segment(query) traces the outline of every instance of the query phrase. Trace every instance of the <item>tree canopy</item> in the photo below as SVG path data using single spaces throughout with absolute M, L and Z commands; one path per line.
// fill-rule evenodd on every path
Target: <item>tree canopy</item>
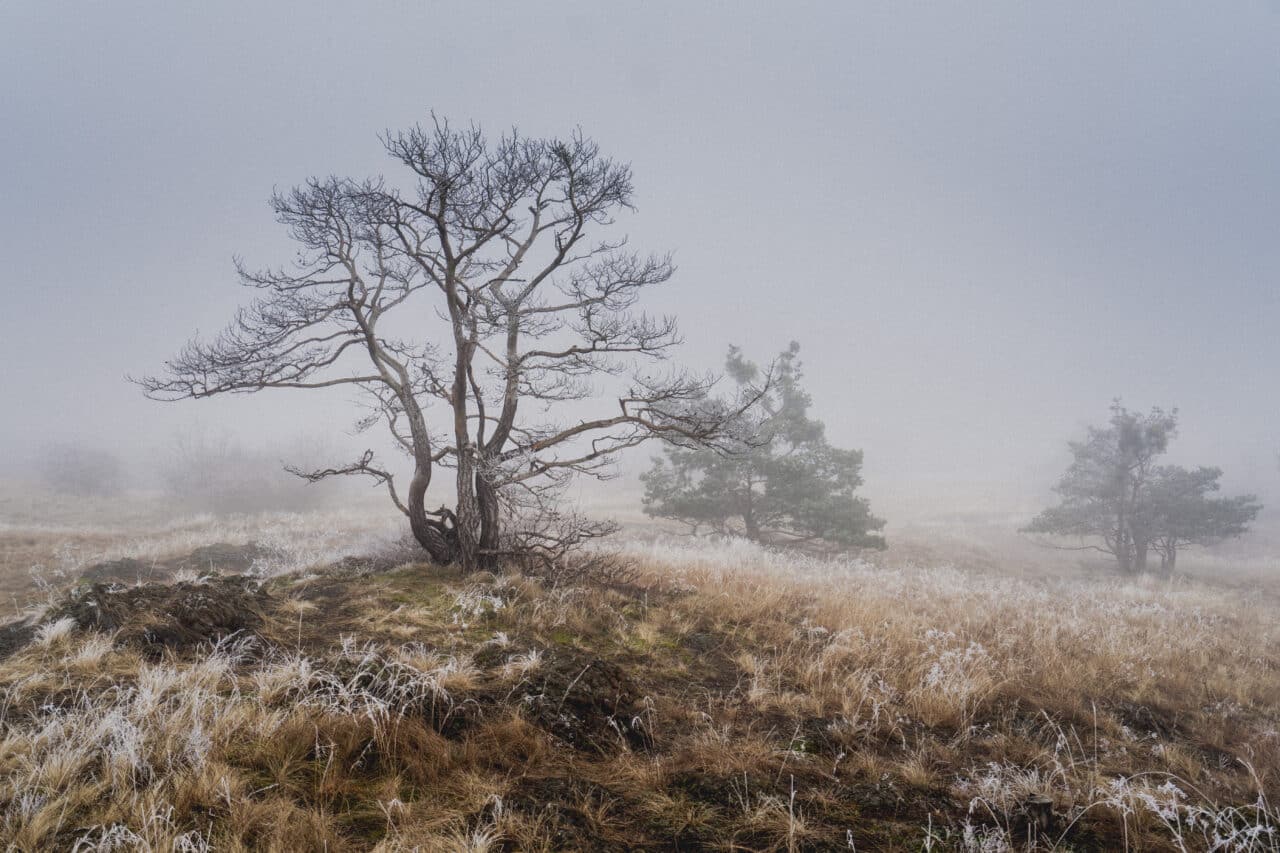
M 777 358 L 766 383 L 758 366 L 746 359 L 737 347 L 730 347 L 726 362 L 727 374 L 739 385 L 739 395 L 757 401 L 738 416 L 735 431 L 738 438 L 728 454 L 720 448 L 668 446 L 643 477 L 645 486 L 644 507 L 648 515 L 678 520 L 693 528 L 737 535 L 764 542 L 805 542 L 818 540 L 839 546 L 882 548 L 884 521 L 872 515 L 867 500 L 855 494 L 861 483 L 862 452 L 833 447 L 826 439 L 824 424 L 808 415 L 812 400 L 802 385 L 803 374 L 798 344 L 794 343 Z
M 1163 569 L 1172 571 L 1178 551 L 1194 545 L 1205 545 L 1242 534 L 1261 509 L 1254 495 L 1218 499 L 1208 495 L 1219 490 L 1220 469 L 1201 467 L 1194 469 L 1156 464 L 1177 433 L 1177 411 L 1154 408 L 1146 415 L 1129 411 L 1117 401 L 1113 404 L 1107 427 L 1090 426 L 1084 440 L 1069 443 L 1073 461 L 1054 489 L 1061 499 L 1058 505 L 1044 509 L 1023 530 L 1028 533 L 1074 538 L 1086 544 L 1071 547 L 1096 550 L 1113 556 L 1122 572 L 1146 571 L 1150 550 L 1159 552 Z
M 1188 547 L 1208 545 L 1242 535 L 1261 510 L 1261 506 L 1254 495 L 1227 497 L 1212 496 L 1220 490 L 1221 469 L 1202 466 L 1191 470 L 1178 466 L 1160 466 L 1155 472 L 1150 485 L 1145 513 L 1137 523 L 1161 558 L 1162 570 L 1171 571 L 1175 568 L 1178 552 Z

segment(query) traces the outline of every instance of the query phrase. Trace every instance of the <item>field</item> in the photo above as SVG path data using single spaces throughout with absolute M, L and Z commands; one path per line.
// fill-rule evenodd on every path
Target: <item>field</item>
M 0 589 L 19 622 L 0 638 L 0 838 L 15 850 L 554 850 L 697 849 L 720 850 L 1280 850 L 1280 666 L 1276 585 L 1259 577 L 1266 559 L 1230 575 L 1221 556 L 1175 579 L 1122 580 L 1025 547 L 991 548 L 990 538 L 952 528 L 914 528 L 875 560 L 776 553 L 736 542 L 694 540 L 636 527 L 611 546 L 633 569 L 625 584 L 486 573 L 469 577 L 421 563 L 381 505 L 356 512 L 169 520 L 159 506 L 75 505 L 8 498 L 0 527 Z

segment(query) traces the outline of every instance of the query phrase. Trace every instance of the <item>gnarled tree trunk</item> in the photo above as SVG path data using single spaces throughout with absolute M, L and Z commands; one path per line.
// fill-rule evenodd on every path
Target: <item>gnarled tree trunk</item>
M 456 521 L 455 529 L 457 536 L 458 559 L 464 572 L 470 572 L 479 568 L 479 535 L 481 526 L 479 509 L 476 497 L 474 463 L 468 446 L 459 455 L 457 472 Z
M 496 561 L 495 552 L 499 549 L 501 542 L 501 521 L 498 491 L 488 479 L 482 475 L 475 477 L 476 503 L 480 525 L 478 543 L 478 565 L 484 568 L 492 568 Z
M 440 525 L 429 518 L 425 509 L 425 496 L 430 480 L 429 462 L 427 467 L 418 466 L 409 486 L 407 498 L 407 507 L 411 530 L 416 540 L 428 553 L 434 562 L 444 564 L 452 563 L 457 555 L 456 543 L 441 529 Z

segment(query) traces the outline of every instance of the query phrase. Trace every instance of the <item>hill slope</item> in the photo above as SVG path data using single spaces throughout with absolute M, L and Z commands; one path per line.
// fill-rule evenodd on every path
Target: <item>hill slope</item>
M 544 850 L 673 849 L 772 850 L 1005 849 L 1008 845 L 1092 849 L 1232 849 L 1277 849 L 1274 812 L 1258 797 L 1275 796 L 1280 765 L 1280 694 L 1273 606 L 1185 581 L 1169 583 L 1032 579 L 779 555 L 728 542 L 677 547 L 661 542 L 628 547 L 638 578 L 626 586 L 457 573 L 417 563 L 357 560 L 273 577 L 156 577 L 138 586 L 102 578 L 80 585 L 16 636 L 0 666 L 0 835 L 17 849 L 305 849 Z

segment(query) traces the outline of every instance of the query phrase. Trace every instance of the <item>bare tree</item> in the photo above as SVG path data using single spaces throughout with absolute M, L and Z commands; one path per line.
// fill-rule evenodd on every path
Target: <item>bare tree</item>
M 45 484 L 55 491 L 63 494 L 81 497 L 111 497 L 121 492 L 123 477 L 122 466 L 117 456 L 108 450 L 75 444 L 59 444 L 44 448 L 39 460 L 41 476 Z
M 567 139 L 527 139 L 514 132 L 491 143 L 476 126 L 460 131 L 433 117 L 432 125 L 383 136 L 386 152 L 412 175 L 412 185 L 400 190 L 383 179 L 314 179 L 271 200 L 275 213 L 302 249 L 293 267 L 254 271 L 237 264 L 242 283 L 261 292 L 213 341 L 193 340 L 170 362 L 164 375 L 138 380 L 150 397 L 169 400 L 284 388 L 356 387 L 370 406 L 361 428 L 382 424 L 412 462 L 413 474 L 402 496 L 392 472 L 370 449 L 353 463 L 299 473 L 311 480 L 351 474 L 368 476 L 386 487 L 394 504 L 408 516 L 414 535 L 434 560 L 474 567 L 543 536 L 542 548 L 560 549 L 603 529 L 568 519 L 555 509 L 555 497 L 574 473 L 605 477 L 615 453 L 655 437 L 681 442 L 714 443 L 729 415 L 725 405 L 708 398 L 712 378 L 644 368 L 666 358 L 678 339 L 675 321 L 633 311 L 643 291 L 672 277 L 670 258 L 627 252 L 625 238 L 599 237 L 632 202 L 631 169 L 600 154 L 597 145 L 577 132 Z M 584 408 L 599 377 L 614 377 L 624 388 L 613 411 L 585 417 L 553 417 L 554 412 Z M 427 510 L 428 492 L 438 467 L 453 469 L 453 505 Z
M 175 432 L 165 452 L 158 453 L 156 461 L 162 487 L 170 504 L 195 511 L 225 514 L 269 510 L 302 511 L 315 509 L 334 499 L 334 493 L 312 489 L 282 469 L 278 448 L 250 447 L 230 432 L 191 427 Z M 289 445 L 295 460 L 300 455 L 314 460 L 328 455 L 326 448 L 316 446 L 305 436 L 293 436 Z

